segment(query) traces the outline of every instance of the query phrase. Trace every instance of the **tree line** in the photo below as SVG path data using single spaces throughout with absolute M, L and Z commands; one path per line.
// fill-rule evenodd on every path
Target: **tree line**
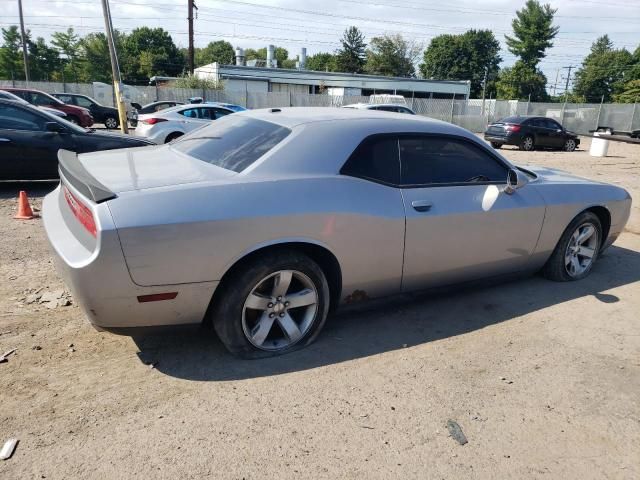
M 598 38 L 576 72 L 573 89 L 554 98 L 548 94 L 549 81 L 539 67 L 560 29 L 552 23 L 556 10 L 536 0 L 528 0 L 523 8 L 517 11 L 512 23 L 513 35 L 504 35 L 507 48 L 517 59 L 513 66 L 501 68 L 500 44 L 491 30 L 470 30 L 459 35 L 445 34 L 434 37 L 426 47 L 397 34 L 374 37 L 367 43 L 364 35 L 355 25 L 345 29 L 337 51 L 317 53 L 308 57 L 305 69 L 310 70 L 449 80 L 471 80 L 471 97 L 485 96 L 501 99 L 529 99 L 533 101 L 612 102 L 636 102 L 640 93 L 640 46 L 632 53 L 625 49 L 615 49 L 607 34 Z M 67 31 L 54 33 L 49 45 L 41 36 L 33 40 L 28 32 L 26 37 L 31 78 L 37 80 L 76 82 L 101 81 L 112 82 L 106 35 L 93 32 L 81 38 L 71 27 Z M 187 50 L 177 46 L 168 32 L 161 28 L 139 27 L 128 33 L 117 31 L 114 39 L 118 52 L 124 83 L 145 85 L 151 76 L 184 76 L 187 66 Z M 21 36 L 16 26 L 1 29 L 3 43 L 0 49 L 0 79 L 24 79 Z M 215 62 L 222 64 L 234 64 L 235 51 L 231 43 L 221 40 L 195 50 L 195 65 L 200 66 Z M 290 58 L 287 49 L 276 46 L 275 55 L 280 68 L 295 68 L 296 60 Z M 266 59 L 266 48 L 256 49 L 249 48 L 245 50 L 245 60 Z

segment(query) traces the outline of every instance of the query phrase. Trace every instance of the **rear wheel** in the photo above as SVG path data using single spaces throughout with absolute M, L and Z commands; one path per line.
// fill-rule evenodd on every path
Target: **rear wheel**
M 533 137 L 529 136 L 525 136 L 522 140 L 519 146 L 520 150 L 526 151 L 530 151 L 534 150 L 534 141 Z
M 279 251 L 257 258 L 252 262 L 239 268 L 227 278 L 216 296 L 216 304 L 212 312 L 212 322 L 219 339 L 232 354 L 247 358 L 258 358 L 283 354 L 307 345 L 315 339 L 325 323 L 328 311 L 330 295 L 327 280 L 321 268 L 306 255 L 296 252 Z
M 602 240 L 602 228 L 598 217 L 593 212 L 583 212 L 574 219 L 564 232 L 554 251 L 542 271 L 545 277 L 555 281 L 571 281 L 583 279 L 589 274 L 598 256 Z
M 118 120 L 113 116 L 109 116 L 104 119 L 104 124 L 107 129 L 116 129 L 118 126 Z
M 498 142 L 491 142 L 491 146 L 495 149 L 499 149 L 501 148 L 503 144 Z
M 182 136 L 184 134 L 180 132 L 175 132 L 168 135 L 165 140 L 165 143 L 168 143 Z
M 564 144 L 563 149 L 565 151 L 569 152 L 573 152 L 576 148 L 576 143 L 574 139 L 567 139 Z

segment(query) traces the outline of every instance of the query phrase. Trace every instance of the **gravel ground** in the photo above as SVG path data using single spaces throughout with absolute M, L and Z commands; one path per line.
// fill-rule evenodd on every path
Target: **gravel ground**
M 515 478 L 640 479 L 640 213 L 636 202 L 627 231 L 600 260 L 587 280 L 560 285 L 535 277 L 463 291 L 401 298 L 333 316 L 317 342 L 307 349 L 280 358 L 245 362 L 227 355 L 213 335 L 190 330 L 133 339 L 94 331 L 76 306 L 64 306 L 63 285 L 52 268 L 40 220 L 13 221 L 16 191 L 26 187 L 37 208 L 51 184 L 0 185 L 0 352 L 17 349 L 0 368 L 0 442 L 16 437 L 20 441 L 12 458 L 0 462 L 0 478 L 95 479 L 128 478 L 382 478 Z M 640 146 L 612 144 L 609 158 L 590 158 L 586 152 L 522 152 L 504 148 L 504 155 L 518 163 L 533 163 L 564 169 L 586 177 L 620 184 L 640 199 Z M 447 429 L 449 419 L 458 423 L 469 443 L 460 446 Z M 27 303 L 47 291 L 51 301 Z

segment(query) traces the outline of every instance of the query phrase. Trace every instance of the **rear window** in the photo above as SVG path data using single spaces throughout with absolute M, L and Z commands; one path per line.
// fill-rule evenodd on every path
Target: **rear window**
M 199 129 L 191 135 L 184 136 L 172 144 L 172 148 L 203 161 L 238 173 L 244 170 L 273 148 L 291 133 L 290 129 L 265 121 L 238 115 L 228 115 L 206 127 Z
M 500 120 L 499 123 L 519 124 L 525 120 L 527 118 L 516 116 L 509 116 L 511 117 L 506 117 Z

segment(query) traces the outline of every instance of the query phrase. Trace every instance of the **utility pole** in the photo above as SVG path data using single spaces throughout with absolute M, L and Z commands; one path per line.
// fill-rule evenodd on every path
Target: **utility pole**
M 105 27 L 109 50 L 111 62 L 114 89 L 116 98 L 116 102 L 119 114 L 120 126 L 122 133 L 128 134 L 128 125 L 126 113 L 126 108 L 124 103 L 122 82 L 120 72 L 117 55 L 113 35 L 113 29 L 108 0 L 102 0 L 102 4 Z
M 29 69 L 27 49 L 27 40 L 25 32 L 24 23 L 22 4 L 22 0 L 18 0 L 19 16 L 20 20 L 21 36 L 22 49 L 23 53 L 23 57 L 25 76 L 26 82 L 30 81 Z
M 484 77 L 483 81 L 482 98 L 482 104 L 481 115 L 484 116 L 485 108 L 485 101 L 486 87 L 488 75 L 488 67 L 489 69 L 488 65 L 485 69 Z
M 194 28 L 193 24 L 194 20 L 193 15 L 194 7 L 197 11 L 197 7 L 195 5 L 195 0 L 188 0 L 188 37 L 189 35 L 188 44 L 188 54 L 189 72 L 192 76 L 194 72 Z
M 568 69 L 567 78 L 566 76 L 565 95 L 565 104 L 567 99 L 568 93 L 569 82 L 571 77 L 571 70 L 576 67 L 573 66 L 571 65 L 566 67 L 561 67 L 564 69 Z
M 557 69 L 555 83 L 554 81 L 553 91 L 553 95 L 555 98 L 556 94 L 557 86 L 560 69 Z

